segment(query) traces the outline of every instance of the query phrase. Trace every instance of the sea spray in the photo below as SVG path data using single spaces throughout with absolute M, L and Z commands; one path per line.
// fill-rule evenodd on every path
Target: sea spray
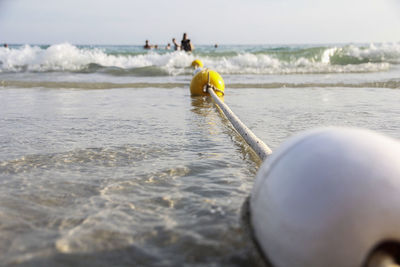
M 76 46 L 66 43 L 47 46 L 23 45 L 9 48 L 0 48 L 0 72 L 66 72 L 105 73 L 117 76 L 123 75 L 142 76 L 168 76 L 187 75 L 192 72 L 188 67 L 195 58 L 200 58 L 206 66 L 217 70 L 222 74 L 278 74 L 361 73 L 387 71 L 394 65 L 400 64 L 400 43 L 395 43 L 360 45 L 341 45 L 307 46 L 294 45 L 290 46 L 223 46 L 217 49 L 212 49 L 208 46 L 199 46 L 193 54 L 178 51 L 154 50 L 146 51 L 139 46 Z

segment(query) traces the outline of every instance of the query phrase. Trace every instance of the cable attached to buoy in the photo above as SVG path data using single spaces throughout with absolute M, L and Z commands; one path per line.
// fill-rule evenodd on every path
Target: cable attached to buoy
M 398 226 L 400 219 L 400 178 L 400 145 L 397 141 L 366 130 L 330 127 L 307 132 L 292 138 L 278 148 L 270 158 L 271 149 L 249 130 L 223 101 L 224 91 L 224 81 L 216 71 L 198 68 L 192 80 L 190 89 L 193 96 L 206 96 L 210 95 L 236 130 L 263 161 L 267 158 L 258 172 L 249 200 L 245 206 L 250 232 L 268 266 L 281 267 L 289 266 L 310 267 L 328 266 L 375 267 L 400 267 L 400 232 Z
M 214 86 L 210 82 L 210 78 L 208 74 L 208 82 L 206 86 L 206 91 L 212 96 L 214 100 L 237 131 L 249 145 L 256 153 L 260 158 L 263 162 L 271 153 L 272 155 L 272 150 L 260 139 L 244 124 L 240 120 L 225 103 L 221 101 L 221 100 L 214 91 L 215 90 Z
M 371 253 L 366 262 L 365 267 L 398 267 L 400 266 L 399 262 L 400 258 L 400 247 L 398 243 L 393 242 L 389 242 L 387 243 L 382 245 L 377 249 Z
M 203 63 L 199 60 L 194 60 L 192 63 L 192 67 L 196 68 L 195 72 L 190 85 L 190 91 L 193 96 L 206 96 L 211 95 L 216 103 L 220 108 L 236 130 L 257 154 L 263 162 L 273 151 L 261 140 L 245 125 L 241 121 L 221 99 L 224 95 L 225 84 L 218 72 L 206 68 L 202 69 Z
M 366 267 L 398 267 L 400 266 L 396 261 L 392 255 L 383 254 L 381 255 L 374 256 L 376 257 L 372 259 L 367 263 Z

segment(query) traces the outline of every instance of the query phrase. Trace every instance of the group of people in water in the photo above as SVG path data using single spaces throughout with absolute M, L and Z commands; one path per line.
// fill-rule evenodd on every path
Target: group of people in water
M 187 35 L 185 32 L 181 41 L 181 44 L 178 44 L 175 38 L 172 38 L 172 42 L 174 46 L 174 50 L 177 51 L 181 50 L 183 51 L 190 52 L 194 50 L 194 46 L 191 41 L 192 40 L 188 39 Z M 148 40 L 146 40 L 143 48 L 146 49 L 158 49 L 158 45 L 150 45 Z M 170 43 L 169 42 L 165 48 L 167 50 L 171 50 L 172 48 Z

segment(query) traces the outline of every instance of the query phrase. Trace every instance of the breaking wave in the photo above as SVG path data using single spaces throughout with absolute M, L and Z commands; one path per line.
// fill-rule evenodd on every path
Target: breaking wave
M 48 46 L 16 45 L 6 48 L 0 48 L 0 72 L 4 73 L 13 72 L 67 72 L 90 73 L 101 73 L 114 76 L 174 76 L 191 74 L 190 63 L 197 58 L 201 59 L 207 67 L 216 69 L 222 74 L 284 74 L 307 73 L 354 73 L 386 71 L 393 65 L 400 64 L 400 43 L 396 43 L 361 45 L 295 46 L 222 46 L 216 50 L 208 46 L 199 46 L 193 54 L 182 52 L 159 50 L 145 51 L 139 46 L 77 46 L 67 43 Z

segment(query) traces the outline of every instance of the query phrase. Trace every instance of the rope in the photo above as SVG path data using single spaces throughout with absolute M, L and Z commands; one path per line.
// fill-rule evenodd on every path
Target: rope
M 369 258 L 367 264 L 364 266 L 369 267 L 398 267 L 400 266 L 396 260 L 396 255 L 392 255 L 393 252 L 389 252 L 381 251 L 377 250 L 379 251 L 374 252 L 372 256 Z
M 378 260 L 374 262 L 368 263 L 367 267 L 399 267 L 399 266 L 393 258 L 387 257 L 388 258 L 383 258 Z
M 225 103 L 221 101 L 214 91 L 213 87 L 209 83 L 206 87 L 208 93 L 212 96 L 214 100 L 220 108 L 236 130 L 243 138 L 256 153 L 260 158 L 263 162 L 273 151 L 261 140 L 245 125 L 239 119 Z
M 210 77 L 208 72 L 208 83 L 204 88 L 204 92 L 208 92 L 219 107 L 223 112 L 235 129 L 263 161 L 270 155 L 272 154 L 272 150 L 261 140 L 244 124 L 240 120 L 233 112 L 217 95 L 214 91 L 218 91 L 224 95 L 222 91 L 214 87 L 210 82 Z M 394 256 L 384 252 L 379 252 L 374 254 L 365 265 L 365 267 L 400 267 L 400 264 L 396 260 Z
M 207 93 L 209 89 L 211 89 L 220 93 L 224 96 L 225 94 L 223 93 L 225 92 L 217 88 L 211 84 L 208 83 L 204 88 L 203 91 L 205 93 Z

